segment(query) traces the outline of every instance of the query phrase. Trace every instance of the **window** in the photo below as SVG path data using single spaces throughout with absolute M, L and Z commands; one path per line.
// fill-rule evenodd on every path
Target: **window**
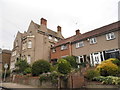
M 26 43 L 23 43 L 22 48 L 22 50 L 25 50 L 26 48 Z
M 57 38 L 53 39 L 57 42 L 58 42 L 58 39 Z
M 113 32 L 111 33 L 106 34 L 106 39 L 109 40 L 115 39 L 115 34 Z
M 83 41 L 76 43 L 76 48 L 83 47 L 84 45 Z
M 28 55 L 27 60 L 28 64 L 32 63 L 31 62 L 31 57 L 32 56 Z
M 97 41 L 96 38 L 91 38 L 90 40 L 90 44 L 94 44 L 98 42 Z
M 52 36 L 47 37 L 51 40 L 52 38 Z
M 32 41 L 28 41 L 28 48 L 32 48 Z
M 52 52 L 56 52 L 56 51 L 55 47 L 53 50 L 52 48 Z
M 12 56 L 15 56 L 16 55 L 16 51 L 13 51 L 12 54 Z
M 67 45 L 62 45 L 61 48 L 61 50 L 63 50 L 67 49 Z

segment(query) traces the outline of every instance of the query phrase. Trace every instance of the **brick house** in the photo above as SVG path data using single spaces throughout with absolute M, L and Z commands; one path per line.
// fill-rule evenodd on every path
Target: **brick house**
M 80 63 L 88 62 L 89 63 L 93 66 L 94 66 L 101 63 L 101 61 L 105 60 L 109 58 L 118 58 L 120 55 L 120 26 L 119 28 L 120 21 L 113 23 L 99 28 L 82 34 L 77 34 L 73 36 L 60 41 L 59 42 L 55 44 L 55 46 L 51 48 L 51 60 L 56 60 L 63 57 L 68 56 L 72 56 L 70 55 L 77 56 L 77 62 Z M 76 31 L 76 33 L 78 32 L 80 31 Z
M 81 34 L 79 31 L 81 30 L 76 30 L 76 35 L 70 37 L 60 41 L 55 44 L 54 47 L 51 48 L 51 61 L 58 61 L 56 60 L 67 56 L 72 56 L 73 55 L 72 52 L 72 47 L 71 43 L 75 38 Z
M 119 24 L 120 26 L 120 21 L 113 23 L 99 28 L 82 34 L 77 37 L 77 38 L 72 41 L 72 53 L 73 55 L 78 57 L 78 62 L 80 63 L 84 62 L 88 62 L 92 65 L 95 66 L 96 64 L 100 64 L 101 62 L 102 61 L 103 61 L 109 58 L 118 58 L 120 55 L 120 28 Z
M 7 64 L 8 66 L 8 70 L 10 67 L 10 63 L 11 55 L 11 51 L 9 50 L 4 50 L 6 49 L 2 50 L 1 48 L 0 53 L 0 69 L 1 67 L 0 72 L 3 68 L 4 70 L 4 65 Z
M 15 64 L 18 59 L 19 58 L 26 59 L 29 64 L 31 64 L 35 61 L 39 59 L 43 59 L 49 61 L 50 59 L 50 48 L 57 42 L 62 39 L 64 39 L 64 37 L 63 37 L 61 32 L 61 28 L 59 25 L 57 28 L 57 32 L 54 31 L 48 28 L 47 27 L 47 20 L 43 18 L 41 18 L 40 25 L 35 23 L 32 21 L 31 21 L 29 26 L 27 32 L 25 31 L 24 33 L 18 32 L 14 41 L 13 50 L 12 49 L 11 65 L 11 69 L 14 69 L 15 68 Z

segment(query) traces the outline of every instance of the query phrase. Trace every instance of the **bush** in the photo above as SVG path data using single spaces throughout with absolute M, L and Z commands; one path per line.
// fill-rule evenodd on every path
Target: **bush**
M 7 69 L 5 78 L 10 76 L 11 71 L 9 69 L 8 71 Z M 2 73 L 2 78 L 4 78 L 5 72 L 4 70 Z
M 98 71 L 94 70 L 87 70 L 85 75 L 85 79 L 86 77 L 88 80 L 92 80 L 95 76 L 96 77 L 100 75 Z
M 64 58 L 63 59 L 67 60 L 70 64 L 72 68 L 77 68 L 77 66 L 76 57 L 74 56 L 68 56 Z
M 50 71 L 50 63 L 44 60 L 39 60 L 35 62 L 34 62 L 32 66 L 32 74 L 33 76 L 37 76 L 43 73 L 51 72 Z
M 104 76 L 114 76 L 118 74 L 119 70 L 118 66 L 115 64 L 111 62 L 115 60 L 111 59 L 107 59 L 109 60 L 104 61 L 100 64 L 97 66 L 96 70 L 98 70 L 101 75 Z
M 103 83 L 104 84 L 109 84 L 120 85 L 120 77 L 109 76 L 105 77 L 104 76 L 101 76 L 93 78 L 93 81 L 99 81 Z
M 15 71 L 15 72 L 19 73 L 23 73 L 26 68 L 30 67 L 30 65 L 26 62 L 28 61 L 20 59 L 16 62 L 15 66 L 17 67 Z
M 59 59 L 58 62 L 58 72 L 62 73 L 63 74 L 68 74 L 71 70 L 71 66 L 69 62 L 64 59 Z
M 30 74 L 32 71 L 33 70 L 29 67 L 24 70 L 24 74 Z

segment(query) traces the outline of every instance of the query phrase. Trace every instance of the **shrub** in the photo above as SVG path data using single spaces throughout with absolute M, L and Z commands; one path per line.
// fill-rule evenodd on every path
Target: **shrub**
M 15 71 L 18 73 L 23 73 L 26 68 L 30 67 L 30 65 L 26 62 L 28 61 L 20 59 L 16 62 L 15 66 L 17 67 Z
M 9 69 L 8 71 L 7 69 L 5 78 L 10 76 L 11 71 Z M 2 78 L 4 78 L 5 72 L 4 70 L 2 73 Z
M 104 61 L 100 64 L 97 66 L 96 70 L 98 70 L 101 75 L 104 76 L 108 76 L 117 75 L 119 71 L 119 70 L 118 66 L 112 63 L 113 60 L 109 59 L 105 61 Z
M 120 67 L 120 60 L 116 59 L 111 62 L 113 63 Z
M 30 74 L 32 71 L 33 70 L 29 67 L 24 70 L 24 74 Z
M 63 74 L 68 74 L 71 70 L 71 66 L 69 62 L 64 59 L 59 59 L 58 64 L 58 72 L 62 73 Z
M 87 70 L 85 75 L 85 79 L 86 77 L 88 80 L 92 80 L 95 76 L 96 77 L 100 75 L 98 71 L 96 70 Z
M 103 76 L 99 76 L 92 79 L 95 81 L 99 81 L 103 83 L 104 84 L 109 84 L 120 85 L 120 77 L 109 76 L 105 77 Z
M 35 62 L 34 62 L 32 66 L 32 74 L 33 76 L 37 76 L 43 73 L 51 72 L 50 71 L 50 63 L 44 60 L 39 60 Z
M 77 68 L 77 66 L 76 57 L 74 56 L 68 56 L 64 58 L 63 59 L 67 60 L 70 64 L 72 68 Z

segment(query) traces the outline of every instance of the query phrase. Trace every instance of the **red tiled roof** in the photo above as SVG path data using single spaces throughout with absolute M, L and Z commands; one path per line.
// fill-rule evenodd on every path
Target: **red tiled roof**
M 93 36 L 102 34 L 110 31 L 118 28 L 119 26 L 120 28 L 120 21 L 113 23 L 99 28 L 88 32 L 82 34 L 75 38 L 72 42 L 78 41 L 83 39 L 88 38 Z

